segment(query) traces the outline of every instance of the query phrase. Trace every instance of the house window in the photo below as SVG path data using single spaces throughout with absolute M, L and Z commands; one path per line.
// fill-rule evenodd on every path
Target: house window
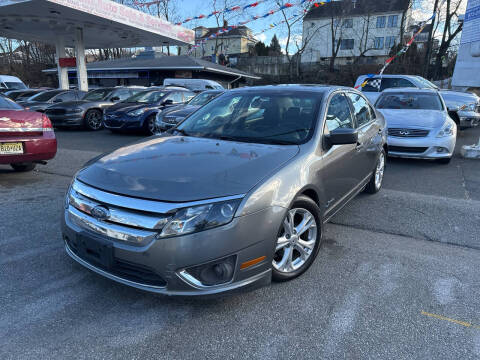
M 390 49 L 394 47 L 396 42 L 396 37 L 394 36 L 387 36 L 386 38 L 385 45 L 386 49 Z
M 386 22 L 386 17 L 384 16 L 379 16 L 378 18 L 377 16 L 377 20 L 376 27 L 379 28 L 385 28 Z
M 384 48 L 384 37 L 375 37 L 374 42 L 374 49 L 380 50 Z
M 343 22 L 343 27 L 346 28 L 353 28 L 353 19 L 344 19 Z
M 398 15 L 390 15 L 388 18 L 388 27 L 397 27 L 398 21 Z
M 341 42 L 340 49 L 343 50 L 352 50 L 354 47 L 354 39 L 342 39 Z
M 340 20 L 338 19 L 334 19 L 333 23 L 334 25 L 334 27 L 338 27 L 340 23 Z

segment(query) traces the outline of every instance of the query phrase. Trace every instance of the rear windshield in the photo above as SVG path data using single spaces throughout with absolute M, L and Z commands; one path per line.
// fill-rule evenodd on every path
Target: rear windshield
M 402 92 L 395 93 L 389 92 L 381 95 L 377 102 L 376 107 L 379 109 L 400 109 L 423 110 L 443 110 L 443 106 L 441 101 L 439 95 L 435 94 L 424 93 Z
M 17 82 L 4 82 L 6 88 L 11 89 L 26 89 L 27 87 L 23 83 Z
M 29 98 L 29 101 L 41 102 L 45 102 L 48 101 L 57 95 L 63 92 L 63 90 L 57 90 L 55 91 L 48 91 L 42 92 Z
M 271 144 L 299 144 L 304 143 L 310 139 L 313 133 L 316 122 L 318 109 L 323 97 L 322 93 L 299 92 L 269 93 L 262 91 L 255 91 L 229 94 L 225 94 L 213 100 L 185 120 L 177 130 L 188 136 L 245 142 Z
M 19 110 L 23 109 L 21 106 L 17 104 L 12 100 L 4 96 L 0 96 L 0 109 L 12 109 Z
M 113 89 L 109 88 L 105 88 L 107 89 L 99 89 L 90 91 L 84 96 L 82 100 L 91 101 L 100 101 L 104 99 L 109 96 Z

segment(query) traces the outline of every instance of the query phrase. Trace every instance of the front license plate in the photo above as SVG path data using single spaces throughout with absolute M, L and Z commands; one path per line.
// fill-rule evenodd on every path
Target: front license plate
M 112 244 L 106 241 L 99 239 L 93 238 L 87 235 L 82 234 L 78 234 L 76 238 L 77 241 L 75 245 L 79 253 L 80 257 L 89 262 L 95 265 L 100 265 L 103 269 L 108 269 L 112 266 L 114 257 L 113 254 L 113 248 Z
M 0 155 L 20 154 L 23 154 L 23 145 L 20 141 L 19 143 L 0 143 Z

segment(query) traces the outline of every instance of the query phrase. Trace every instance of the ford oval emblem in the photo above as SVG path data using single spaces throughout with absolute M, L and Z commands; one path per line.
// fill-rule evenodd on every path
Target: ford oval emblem
M 110 212 L 106 207 L 102 206 L 95 206 L 91 211 L 91 215 L 97 219 L 100 220 L 105 220 L 109 218 L 110 216 Z

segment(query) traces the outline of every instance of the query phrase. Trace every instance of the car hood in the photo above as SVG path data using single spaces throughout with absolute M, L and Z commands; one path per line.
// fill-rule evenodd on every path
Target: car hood
M 242 194 L 246 193 L 260 181 L 296 155 L 299 150 L 299 146 L 286 146 L 243 143 L 200 138 L 175 136 L 157 136 L 121 148 L 99 158 L 78 173 L 77 179 L 91 186 L 110 192 L 134 197 L 173 202 L 187 202 Z
M 165 113 L 167 114 L 164 115 L 169 116 L 182 117 L 186 117 L 200 108 L 200 106 L 192 105 L 184 105 L 186 106 L 179 107 L 176 109 L 171 110 Z
M 93 102 L 80 100 L 78 101 L 71 101 L 59 103 L 52 106 L 49 108 L 62 109 L 67 109 L 78 108 L 78 107 L 86 109 L 93 107 L 101 107 L 107 104 L 112 105 L 113 103 L 107 101 L 103 101 Z
M 465 105 L 469 105 L 473 103 L 480 103 L 480 98 L 474 94 L 466 92 L 453 91 L 449 90 L 444 90 L 440 92 L 447 106 L 450 110 L 454 110 Z
M 118 112 L 128 112 L 147 107 L 151 107 L 153 105 L 151 104 L 128 103 L 124 102 L 122 103 L 117 103 L 109 107 L 108 110 L 109 113 Z
M 409 110 L 387 109 L 376 109 L 383 114 L 389 128 L 420 128 L 433 129 L 440 128 L 445 122 L 446 118 L 446 114 L 444 111 L 428 110 Z

